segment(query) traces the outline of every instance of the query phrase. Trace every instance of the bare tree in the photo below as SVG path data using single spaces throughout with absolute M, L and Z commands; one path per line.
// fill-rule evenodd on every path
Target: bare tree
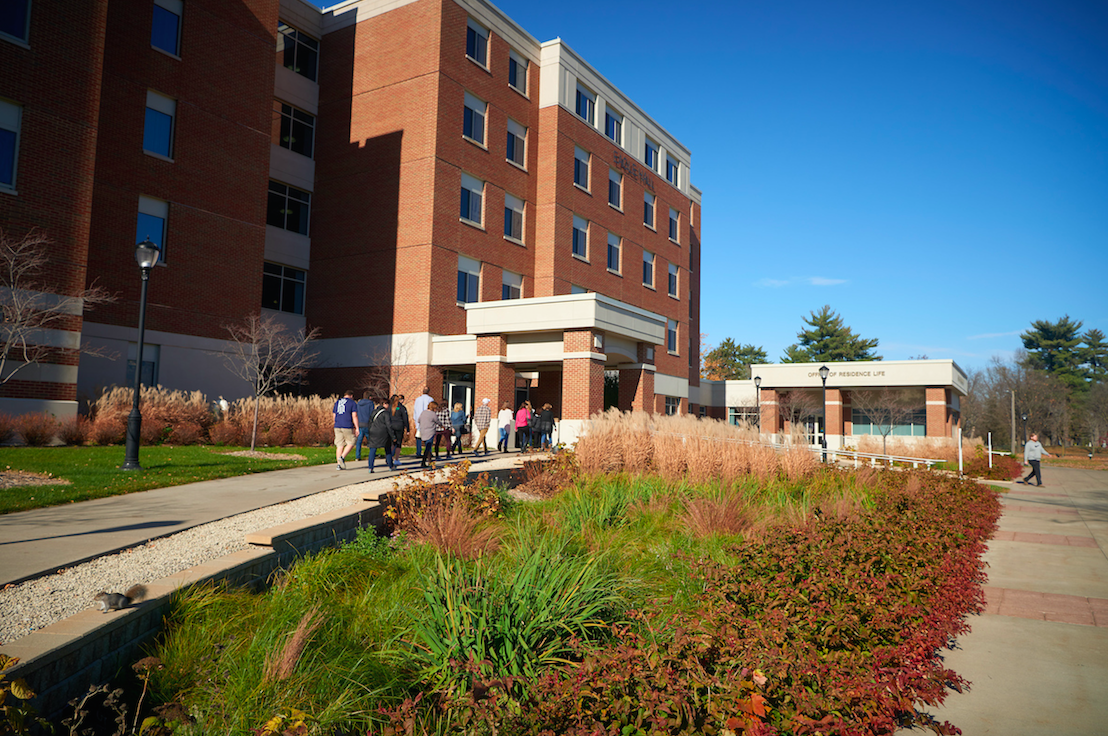
M 224 356 L 228 369 L 251 385 L 255 403 L 251 441 L 251 450 L 255 450 L 260 397 L 284 385 L 300 380 L 316 360 L 318 353 L 309 351 L 310 343 L 318 337 L 319 330 L 291 332 L 283 322 L 269 314 L 252 314 L 240 323 L 224 326 L 230 335 L 233 344 Z
M 29 365 L 47 362 L 60 351 L 58 347 L 50 344 L 48 329 L 65 329 L 72 320 L 98 305 L 114 302 L 117 298 L 102 287 L 94 286 L 71 295 L 59 294 L 42 280 L 43 272 L 49 264 L 52 242 L 42 231 L 32 230 L 19 240 L 0 230 L 0 308 L 4 320 L 0 328 L 0 385 L 7 383 L 21 370 Z M 105 356 L 105 351 L 81 345 L 77 350 L 87 354 Z
M 780 416 L 789 421 L 791 426 L 790 434 L 795 435 L 800 434 L 806 420 L 818 416 L 820 405 L 816 397 L 806 391 L 795 390 L 778 395 L 778 409 Z
M 908 392 L 894 388 L 884 387 L 885 388 L 862 391 L 852 391 L 851 396 L 851 406 L 867 415 L 872 426 L 882 438 L 883 454 L 887 455 L 887 439 L 897 426 L 905 424 L 919 409 L 919 405 Z
M 373 397 L 388 397 L 395 394 L 404 395 L 417 395 L 426 379 L 425 371 L 413 364 L 414 350 L 411 337 L 397 340 L 388 346 L 374 351 L 366 356 L 368 363 L 371 367 L 363 376 L 363 384 Z

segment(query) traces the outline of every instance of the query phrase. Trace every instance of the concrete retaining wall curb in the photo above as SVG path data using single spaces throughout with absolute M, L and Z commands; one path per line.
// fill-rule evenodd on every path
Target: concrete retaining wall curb
M 4 653 L 21 660 L 4 674 L 9 680 L 23 676 L 37 695 L 32 704 L 41 715 L 50 718 L 65 713 L 69 701 L 85 694 L 90 686 L 108 682 L 124 668 L 141 658 L 141 648 L 160 632 L 165 615 L 169 612 L 174 595 L 194 585 L 219 582 L 258 589 L 264 587 L 274 571 L 288 566 L 301 557 L 355 537 L 358 530 L 369 525 L 381 525 L 383 510 L 372 493 L 373 499 L 327 513 L 248 534 L 246 540 L 251 547 L 146 584 L 148 600 L 123 611 L 104 613 L 92 608 L 44 628 L 3 647 Z

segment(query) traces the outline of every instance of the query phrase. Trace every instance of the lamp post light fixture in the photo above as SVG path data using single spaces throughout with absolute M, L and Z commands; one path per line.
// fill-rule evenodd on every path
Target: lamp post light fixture
M 139 449 L 141 434 L 140 394 L 142 375 L 147 288 L 150 271 L 160 260 L 161 251 L 159 246 L 148 238 L 135 246 L 135 258 L 140 268 L 142 280 L 139 313 L 138 336 L 134 382 L 133 406 L 128 418 L 125 448 L 125 459 L 121 469 L 126 470 L 142 470 L 139 460 Z
M 760 400 L 760 387 L 762 379 L 758 376 L 755 376 L 753 380 L 756 388 L 756 418 L 758 423 L 759 435 L 761 434 L 761 423 Z
M 1027 422 L 1028 416 L 1026 412 L 1021 414 L 1023 429 L 1023 440 L 1026 445 L 1027 439 Z
M 821 434 L 822 462 L 827 462 L 827 412 L 826 389 L 826 383 L 830 370 L 826 365 L 822 365 L 818 370 L 823 386 L 823 431 Z

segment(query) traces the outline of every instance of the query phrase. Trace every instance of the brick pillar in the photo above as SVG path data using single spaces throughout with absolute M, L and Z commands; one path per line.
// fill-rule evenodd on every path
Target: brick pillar
M 828 446 L 833 449 L 841 448 L 843 431 L 843 392 L 836 388 L 828 388 L 827 391 L 824 423 L 825 427 L 825 432 L 828 437 Z M 839 437 L 835 443 L 831 443 L 831 437 Z
M 767 434 L 775 434 L 781 431 L 780 414 L 778 402 L 778 392 L 774 389 L 762 388 L 761 393 L 760 409 L 761 417 L 761 432 Z
M 594 332 L 590 329 L 568 330 L 563 333 L 563 351 L 566 355 L 563 360 L 562 400 L 563 407 L 562 419 L 575 420 L 584 420 L 603 410 L 603 393 L 604 355 L 594 351 Z
M 843 432 L 844 436 L 849 436 L 853 434 L 852 411 L 852 397 L 850 391 L 842 391 L 843 399 L 842 405 L 843 419 Z
M 649 353 L 649 346 L 640 342 L 637 349 L 638 363 L 619 366 L 619 410 L 624 411 L 642 411 L 651 412 L 655 411 L 654 375 L 655 371 L 652 357 Z
M 947 431 L 948 423 L 946 389 L 942 387 L 927 387 L 926 392 L 926 437 L 937 437 L 950 436 Z
M 513 367 L 507 363 L 506 352 L 506 339 L 501 335 L 478 335 L 477 340 L 475 383 L 475 397 L 477 402 L 482 398 L 489 398 L 495 414 L 506 402 L 514 408 L 515 390 L 515 372 Z

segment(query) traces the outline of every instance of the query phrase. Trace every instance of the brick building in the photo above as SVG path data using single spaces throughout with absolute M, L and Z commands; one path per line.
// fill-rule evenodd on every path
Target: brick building
M 690 184 L 691 153 L 562 40 L 540 42 L 485 0 L 350 0 L 322 11 L 300 0 L 101 0 L 75 4 L 54 0 L 17 0 L 0 21 L 0 65 L 17 73 L 0 76 L 0 141 L 12 150 L 11 181 L 0 180 L 0 221 L 11 234 L 42 227 L 60 247 L 52 283 L 63 292 L 96 282 L 121 296 L 115 304 L 76 317 L 58 365 L 34 367 L 24 380 L 3 387 L 4 409 L 73 412 L 78 397 L 133 380 L 139 281 L 131 244 L 148 236 L 164 248 L 164 263 L 151 274 L 143 380 L 235 398 L 247 391 L 222 365 L 227 325 L 262 309 L 295 327 L 320 327 L 320 366 L 310 378 L 313 393 L 366 385 L 368 373 L 388 369 L 412 392 L 426 384 L 452 401 L 552 402 L 569 439 L 579 422 L 604 407 L 604 374 L 618 375 L 620 407 L 669 412 L 697 411 L 698 381 L 700 192 Z M 76 338 L 119 355 L 116 361 L 76 355 Z

